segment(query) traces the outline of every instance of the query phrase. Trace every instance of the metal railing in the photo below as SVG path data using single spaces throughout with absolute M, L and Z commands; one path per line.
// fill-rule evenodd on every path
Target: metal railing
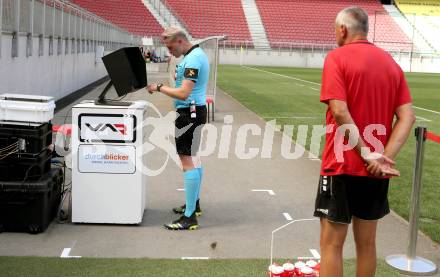
M 370 15 L 370 32 L 369 39 L 377 45 L 389 52 L 397 54 L 408 53 L 435 56 L 436 52 L 433 48 L 426 44 L 424 39 L 420 35 L 415 27 L 415 22 L 407 22 L 408 27 L 412 30 L 398 30 L 404 27 L 399 27 L 392 17 L 399 17 L 399 19 L 406 19 L 399 12 L 394 12 L 382 11 L 375 11 L 374 15 Z M 329 51 L 337 46 L 327 42 L 317 41 L 313 42 L 289 41 L 278 41 L 270 39 L 270 48 L 257 49 L 262 51 L 271 50 L 276 50 L 281 51 L 303 49 L 309 51 Z M 156 10 L 167 26 L 172 25 L 176 25 L 172 18 L 177 21 L 192 34 L 194 38 L 198 38 L 192 29 L 185 25 L 185 21 L 179 17 L 179 13 L 174 10 L 172 5 L 169 4 L 167 0 L 143 0 L 150 3 Z M 260 41 L 238 41 L 233 39 L 232 41 L 224 42 L 223 47 L 242 49 L 255 49 L 255 45 L 259 45 Z M 205 26 L 208 22 L 202 17 L 194 19 L 192 26 Z M 211 34 L 212 36 L 219 35 L 227 36 L 235 34 L 237 30 L 230 30 L 232 34 L 228 34 L 228 29 L 222 34 Z M 203 6 L 193 7 L 201 13 L 205 12 Z M 296 31 L 286 29 L 286 33 Z
M 53 55 L 53 44 L 58 43 L 58 54 L 62 54 L 63 43 L 65 55 L 72 53 L 85 53 L 95 51 L 97 45 L 103 45 L 107 51 L 114 50 L 124 46 L 141 44 L 141 38 L 134 35 L 104 19 L 84 9 L 69 2 L 58 0 L 0 0 L 0 46 L 3 33 L 12 35 L 12 57 L 18 57 L 18 38 L 21 36 L 27 36 L 27 57 L 32 55 L 32 48 L 33 38 L 39 38 L 39 56 L 44 53 L 44 46 L 43 39 L 49 39 L 49 55 Z
M 227 40 L 221 42 L 220 46 L 221 50 L 232 49 L 236 51 L 244 51 L 253 50 L 257 51 L 288 52 L 299 52 L 325 53 L 338 47 L 336 44 L 317 42 L 287 41 L 278 41 L 270 40 L 270 49 L 255 49 L 253 41 L 233 41 Z M 409 55 L 413 57 L 435 58 L 439 58 L 440 55 L 431 51 L 424 51 L 411 47 L 411 44 L 398 42 L 382 41 L 377 40 L 372 43 L 382 48 L 391 54 L 396 56 Z
M 188 26 L 185 23 L 179 16 L 178 14 L 173 8 L 167 1 L 157 0 L 143 0 L 148 2 L 155 10 L 158 15 L 163 21 L 164 25 L 169 27 L 172 26 L 181 26 L 184 30 L 190 39 L 192 39 Z
M 291 42 L 283 41 L 270 41 L 270 49 L 256 49 L 254 46 L 254 41 L 229 41 L 225 40 L 227 41 L 222 41 L 220 47 L 224 50 L 229 49 L 233 49 L 236 51 L 246 51 L 250 50 L 263 51 L 273 51 L 283 52 L 304 51 L 320 53 L 325 53 L 337 47 L 337 44 L 320 43 L 318 42 L 314 43 L 310 42 L 299 42 L 289 41 Z
M 176 13 L 172 14 L 173 12 L 170 6 L 160 0 L 147 0 L 156 10 L 159 16 L 163 19 L 164 23 L 168 26 L 173 26 L 178 24 L 176 23 L 180 23 L 182 22 L 177 22 L 172 18 L 176 18 Z

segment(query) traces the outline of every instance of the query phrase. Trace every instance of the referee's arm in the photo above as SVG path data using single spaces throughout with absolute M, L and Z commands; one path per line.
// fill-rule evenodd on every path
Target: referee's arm
M 175 99 L 181 100 L 185 100 L 188 98 L 192 91 L 195 85 L 194 81 L 190 80 L 183 80 L 182 85 L 182 86 L 178 88 L 174 88 L 167 86 L 162 86 L 159 91 L 166 95 Z M 158 91 L 158 84 L 153 83 L 149 85 L 148 85 L 147 89 L 150 94 L 155 93 L 153 92 Z

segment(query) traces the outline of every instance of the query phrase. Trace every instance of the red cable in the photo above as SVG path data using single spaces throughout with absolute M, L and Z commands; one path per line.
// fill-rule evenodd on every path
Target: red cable
M 426 134 L 426 138 L 429 140 L 433 141 L 440 144 L 440 136 L 430 132 L 427 132 Z

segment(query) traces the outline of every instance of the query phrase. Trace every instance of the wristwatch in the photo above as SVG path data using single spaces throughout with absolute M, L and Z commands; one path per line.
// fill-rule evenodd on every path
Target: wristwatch
M 162 83 L 161 83 L 157 85 L 157 91 L 160 92 L 160 90 L 163 85 Z

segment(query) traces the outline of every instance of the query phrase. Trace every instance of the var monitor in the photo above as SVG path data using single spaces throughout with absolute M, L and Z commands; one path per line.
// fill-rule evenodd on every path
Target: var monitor
M 105 99 L 105 95 L 112 85 L 113 85 L 118 96 L 120 97 L 143 88 L 147 86 L 147 78 L 146 65 L 140 49 L 137 47 L 126 47 L 113 52 L 103 57 L 102 60 L 110 78 L 110 81 L 96 102 L 96 104 L 105 105 L 128 105 L 131 103 L 124 102 L 110 101 Z

